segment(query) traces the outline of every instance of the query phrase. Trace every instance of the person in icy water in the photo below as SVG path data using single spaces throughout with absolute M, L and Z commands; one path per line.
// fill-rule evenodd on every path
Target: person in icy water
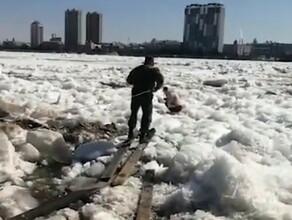
M 166 107 L 168 108 L 171 114 L 174 114 L 179 112 L 183 110 L 185 106 L 182 101 L 178 94 L 174 92 L 174 91 L 170 89 L 166 86 L 163 89 L 163 91 L 166 97 L 164 99 Z
M 137 122 L 137 116 L 140 106 L 142 109 L 142 117 L 141 122 L 140 137 L 139 142 L 142 143 L 146 141 L 146 135 L 149 130 L 150 125 L 152 121 L 152 111 L 153 107 L 152 104 L 153 96 L 153 92 L 155 92 L 162 88 L 164 81 L 164 77 L 158 68 L 154 66 L 154 58 L 146 55 L 145 59 L 144 64 L 138 66 L 133 69 L 129 74 L 126 80 L 128 84 L 133 86 L 132 90 L 131 109 L 131 114 L 128 123 L 129 128 L 128 137 L 129 141 L 135 137 L 133 132 L 136 126 Z

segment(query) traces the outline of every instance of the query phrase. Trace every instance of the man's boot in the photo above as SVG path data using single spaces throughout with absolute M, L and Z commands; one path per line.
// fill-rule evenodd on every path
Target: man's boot
M 140 129 L 140 134 L 139 143 L 142 143 L 140 144 L 145 143 L 148 141 L 149 137 L 149 131 L 151 130 L 149 130 L 146 132 L 141 132 L 141 131 Z
M 140 133 L 139 142 L 141 144 L 148 142 L 147 141 L 147 134 L 145 133 Z
M 128 136 L 128 140 L 133 140 L 134 138 L 134 131 L 133 130 L 129 130 Z

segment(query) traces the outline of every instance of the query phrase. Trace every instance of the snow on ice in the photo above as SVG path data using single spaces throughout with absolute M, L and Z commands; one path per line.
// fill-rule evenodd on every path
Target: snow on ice
M 160 180 L 154 187 L 153 209 L 157 215 L 177 219 L 292 219 L 292 106 L 291 87 L 288 82 L 292 80 L 292 70 L 288 63 L 185 59 L 170 59 L 158 58 L 156 62 L 165 76 L 166 84 L 177 91 L 187 105 L 186 111 L 177 115 L 168 115 L 162 100 L 162 91 L 156 92 L 154 100 L 153 125 L 158 132 L 144 152 L 141 173 L 148 169 L 155 169 L 155 178 Z M 115 123 L 118 129 L 127 129 L 127 122 L 130 112 L 130 87 L 126 86 L 125 79 L 131 68 L 141 64 L 142 58 L 110 56 L 92 56 L 72 54 L 18 53 L 0 52 L 0 108 L 13 116 L 29 116 L 41 121 L 62 117 L 69 121 L 99 121 L 103 123 Z M 10 217 L 36 206 L 38 202 L 30 193 L 29 184 L 22 179 L 38 167 L 36 163 L 51 158 L 60 162 L 69 162 L 73 154 L 60 133 L 43 129 L 28 131 L 19 127 L 2 126 L 0 133 L 0 218 Z M 77 219 L 81 216 L 86 219 L 129 219 L 135 212 L 141 185 L 141 178 L 131 176 L 124 185 L 113 188 L 104 188 L 101 193 L 94 196 L 93 202 L 82 207 L 79 212 L 66 208 L 41 219 Z M 62 177 L 53 180 L 61 186 L 81 174 L 87 176 L 100 176 L 111 155 L 103 155 L 95 161 L 89 161 L 84 164 L 78 162 L 61 168 Z M 115 83 L 119 87 L 111 88 L 110 83 Z M 215 86 L 203 86 L 204 82 Z

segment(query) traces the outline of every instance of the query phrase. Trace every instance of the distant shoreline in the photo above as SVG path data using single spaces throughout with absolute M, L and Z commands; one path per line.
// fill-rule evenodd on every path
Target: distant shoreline
M 191 59 L 196 59 L 217 60 L 225 60 L 246 61 L 253 61 L 274 62 L 292 62 L 292 58 L 284 59 L 280 59 L 280 58 L 276 60 L 268 59 L 257 59 L 249 57 L 233 57 L 221 55 L 207 56 L 208 55 L 202 56 L 195 55 L 171 54 L 156 54 L 142 53 L 138 54 L 132 53 L 121 53 L 119 54 L 114 52 L 104 53 L 95 53 L 77 52 L 55 51 L 42 50 L 24 49 L 6 49 L 0 48 L 0 52 L 13 52 L 32 53 L 36 53 L 67 54 L 76 54 L 97 55 L 114 55 L 123 57 L 124 56 L 139 57 L 143 57 L 146 55 L 151 55 L 155 57 L 166 58 L 170 58 Z

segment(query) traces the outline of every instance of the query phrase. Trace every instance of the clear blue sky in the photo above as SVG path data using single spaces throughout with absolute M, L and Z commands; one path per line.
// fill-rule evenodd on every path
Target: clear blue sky
M 148 41 L 153 38 L 162 39 L 182 40 L 183 35 L 184 9 L 187 4 L 196 3 L 208 3 L 214 1 L 199 0 L 201 1 L 183 0 L 76 0 L 1 0 L 0 13 L 0 41 L 14 37 L 19 41 L 29 41 L 29 35 L 30 23 L 38 19 L 44 26 L 44 30 L 45 40 L 49 39 L 51 34 L 55 33 L 64 39 L 64 13 L 67 8 L 71 9 L 73 8 L 80 9 L 84 11 L 97 11 L 103 13 L 103 39 L 105 42 L 116 41 L 126 42 L 129 36 L 131 42 L 139 42 Z M 245 42 L 250 41 L 255 37 L 261 42 L 266 40 L 270 40 L 284 42 L 292 42 L 292 0 L 219 0 L 218 2 L 225 4 L 226 10 L 224 43 L 229 43 L 240 36 L 240 28 L 243 32 Z

